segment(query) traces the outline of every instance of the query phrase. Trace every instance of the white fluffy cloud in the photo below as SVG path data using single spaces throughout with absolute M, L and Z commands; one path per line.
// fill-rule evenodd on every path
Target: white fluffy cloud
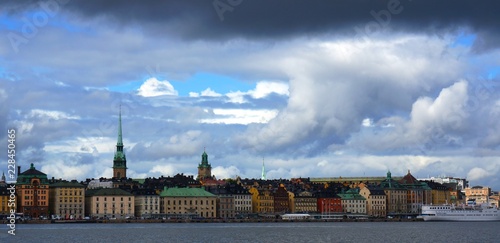
M 240 91 L 230 92 L 225 95 L 229 98 L 231 103 L 238 103 L 240 104 L 248 102 L 244 97 L 248 95 L 255 99 L 261 99 L 266 97 L 274 93 L 280 95 L 289 96 L 289 88 L 288 84 L 282 82 L 260 81 L 256 83 L 256 88 L 252 90 L 245 92 Z
M 210 87 L 204 90 L 199 93 L 195 92 L 189 92 L 189 97 L 201 97 L 199 96 L 206 97 L 220 97 L 223 95 L 213 90 Z
M 434 99 L 430 97 L 420 97 L 414 102 L 408 119 L 397 116 L 381 118 L 375 125 L 363 120 L 363 131 L 359 133 L 355 133 L 350 140 L 350 146 L 353 148 L 364 148 L 370 151 L 393 151 L 401 148 L 407 152 L 408 148 L 413 148 L 411 152 L 427 153 L 429 148 L 423 147 L 427 142 L 431 146 L 436 146 L 436 143 L 446 143 L 460 140 L 459 133 L 466 125 L 469 115 L 466 110 L 466 106 L 468 98 L 467 89 L 467 82 L 462 80 L 448 87 L 442 89 L 438 96 Z M 454 137 L 453 134 L 459 134 Z
M 171 84 L 167 80 L 161 81 L 154 77 L 148 79 L 142 84 L 138 90 L 138 95 L 140 95 L 146 97 L 150 97 L 166 95 L 178 95 L 178 93 Z
M 253 123 L 267 123 L 272 119 L 278 114 L 278 110 L 269 110 L 263 109 L 259 110 L 241 109 L 213 109 L 214 118 L 203 119 L 199 121 L 202 123 L 206 123 L 217 124 L 217 123 L 224 124 L 240 124 L 247 125 Z
M 290 76 L 290 97 L 286 109 L 282 111 L 262 129 L 248 131 L 253 135 L 245 137 L 250 146 L 266 150 L 295 146 L 311 143 L 319 148 L 329 146 L 334 140 L 344 140 L 350 133 L 358 131 L 363 120 L 368 117 L 378 120 L 388 109 L 393 112 L 409 110 L 418 94 L 427 93 L 437 86 L 449 84 L 461 75 L 454 70 L 461 68 L 461 63 L 456 61 L 456 54 L 449 50 L 447 54 L 440 55 L 446 47 L 446 40 L 436 38 L 432 39 L 415 36 L 399 36 L 390 40 L 348 41 L 344 40 L 328 42 L 311 43 L 307 48 L 293 50 L 284 59 L 274 58 L 275 66 Z M 421 51 L 413 53 L 407 50 L 415 48 Z M 436 69 L 437 64 L 442 67 Z
M 255 89 L 248 92 L 253 98 L 258 99 L 263 98 L 273 93 L 275 93 L 279 95 L 283 95 L 288 96 L 289 94 L 289 86 L 285 83 L 279 82 L 259 81 L 261 82 L 257 82 L 256 87 Z
M 212 169 L 212 174 L 218 179 L 232 178 L 236 178 L 236 176 L 240 176 L 241 174 L 240 170 L 237 167 L 233 166 L 225 167 L 221 166 L 217 166 Z
M 58 111 L 54 111 L 38 109 L 34 109 L 29 113 L 28 117 L 33 118 L 37 117 L 41 118 L 45 118 L 54 120 L 65 119 L 80 119 L 80 116 L 70 115 L 64 112 Z

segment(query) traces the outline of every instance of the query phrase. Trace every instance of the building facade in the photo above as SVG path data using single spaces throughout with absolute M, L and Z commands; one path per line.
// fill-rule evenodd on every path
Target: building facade
M 470 188 L 465 188 L 465 192 L 466 200 L 469 201 L 474 201 L 477 205 L 484 204 L 488 203 L 491 192 L 491 188 L 487 187 L 479 186 L 475 186 Z
M 141 218 L 145 218 L 145 219 L 154 217 L 154 215 L 160 214 L 160 197 L 154 189 L 142 189 L 138 190 L 131 191 L 134 196 L 134 205 L 135 209 L 134 211 L 135 217 Z
M 355 188 L 354 188 L 342 193 L 338 194 L 338 195 L 341 199 L 342 210 L 344 213 L 361 214 L 366 214 L 366 200 L 363 196 L 359 194 L 359 189 Z
M 135 212 L 135 199 L 134 195 L 128 192 L 118 188 L 104 188 L 100 189 L 92 189 L 86 191 L 85 200 L 85 210 L 89 217 L 96 218 L 112 219 L 113 218 L 120 219 L 124 219 L 129 218 L 134 216 Z
M 7 186 L 2 185 L 1 187 L 0 185 L 0 214 L 10 214 L 10 209 L 15 209 L 15 207 L 13 208 L 9 207 L 9 203 L 10 193 Z
M 233 196 L 228 194 L 220 194 L 218 195 L 217 196 L 217 211 L 216 216 L 219 218 L 227 219 L 228 218 L 235 218 L 236 213 L 235 212 L 235 200 Z
M 216 217 L 216 206 L 217 197 L 213 194 L 208 192 L 201 188 L 164 188 L 164 190 L 160 193 L 161 213 L 169 216 L 170 217 L 191 217 L 214 218 Z
M 260 190 L 255 187 L 253 187 L 249 189 L 249 191 L 252 195 L 252 207 L 253 213 L 266 214 L 274 214 L 274 198 L 270 190 L 262 189 Z
M 421 182 L 414 177 L 408 169 L 408 173 L 402 178 L 398 181 L 402 187 L 407 190 L 407 201 L 406 199 L 407 206 L 407 210 L 408 214 L 418 215 L 421 214 L 421 210 L 423 205 L 429 205 L 431 202 L 431 193 L 432 195 L 431 189 L 426 182 Z
M 52 219 L 81 219 L 85 217 L 85 189 L 83 185 L 75 181 L 67 182 L 69 181 L 59 181 L 50 184 L 49 195 L 50 195 L 49 206 L 50 211 Z
M 318 211 L 317 208 L 317 198 L 313 196 L 312 192 L 307 191 L 303 191 L 301 192 L 296 194 L 294 198 L 294 213 L 315 213 Z
M 378 187 L 367 186 L 360 188 L 360 195 L 364 197 L 366 200 L 366 207 L 367 215 L 374 217 L 386 217 L 386 200 L 387 202 L 386 196 L 384 190 Z
M 281 184 L 276 190 L 273 194 L 274 203 L 274 212 L 282 214 L 291 212 L 289 195 L 287 191 L 284 187 L 285 186 Z
M 317 208 L 319 213 L 324 214 L 329 214 L 340 213 L 343 211 L 342 208 L 342 203 L 341 198 L 337 195 L 330 192 L 323 192 L 325 193 L 320 193 L 317 198 Z
M 430 181 L 425 183 L 431 188 L 431 198 L 430 200 L 432 205 L 443 205 L 452 203 L 451 190 L 452 189 L 442 184 Z
M 17 213 L 23 213 L 25 217 L 35 219 L 40 217 L 44 217 L 48 218 L 50 214 L 49 211 L 49 185 L 46 174 L 36 170 L 36 169 L 32 162 L 29 169 L 20 174 L 20 166 L 18 166 L 18 176 L 16 185 L 17 201 Z
M 234 198 L 235 214 L 247 214 L 252 213 L 252 194 L 245 190 L 240 190 L 242 191 L 235 191 L 231 192 L 231 194 Z
M 388 216 L 399 216 L 407 214 L 407 190 L 401 186 L 399 182 L 393 179 L 390 171 L 389 171 L 385 180 L 381 182 L 380 187 L 383 189 L 387 199 L 386 204 L 386 212 Z

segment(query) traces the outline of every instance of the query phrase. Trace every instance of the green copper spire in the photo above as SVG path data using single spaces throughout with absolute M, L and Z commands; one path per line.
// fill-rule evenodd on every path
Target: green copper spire
M 265 170 L 264 159 L 263 157 L 262 169 L 261 178 L 262 180 L 266 180 L 266 175 Z
M 123 146 L 122 137 L 122 132 L 121 115 L 121 106 L 120 104 L 119 119 L 118 136 L 117 142 L 117 146 L 121 145 L 122 146 Z
M 113 168 L 126 168 L 126 157 L 123 148 L 124 147 L 122 139 L 122 132 L 121 113 L 121 107 L 120 105 L 119 117 L 118 136 L 116 148 L 116 151 L 114 157 L 113 164 Z

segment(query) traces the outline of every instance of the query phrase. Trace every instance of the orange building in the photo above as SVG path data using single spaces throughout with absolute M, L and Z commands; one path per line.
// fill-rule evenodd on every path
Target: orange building
M 23 213 L 25 217 L 35 218 L 44 217 L 49 217 L 49 183 L 47 179 L 47 175 L 35 169 L 35 167 L 32 162 L 29 169 L 20 174 L 21 169 L 18 165 L 18 176 L 16 185 L 17 201 L 18 204 L 17 213 Z

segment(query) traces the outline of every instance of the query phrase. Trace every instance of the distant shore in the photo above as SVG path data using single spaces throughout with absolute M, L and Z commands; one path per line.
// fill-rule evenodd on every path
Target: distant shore
M 125 219 L 103 220 L 29 220 L 19 221 L 15 223 L 22 224 L 57 224 L 80 223 L 270 223 L 274 222 L 279 223 L 308 222 L 414 222 L 419 221 L 423 222 L 423 220 L 415 218 L 409 219 L 404 218 L 398 219 L 399 218 L 388 219 L 384 218 L 364 219 L 315 219 L 293 220 L 274 219 L 264 218 L 258 219 L 168 219 L 164 220 L 160 219 L 131 219 L 133 220 Z

